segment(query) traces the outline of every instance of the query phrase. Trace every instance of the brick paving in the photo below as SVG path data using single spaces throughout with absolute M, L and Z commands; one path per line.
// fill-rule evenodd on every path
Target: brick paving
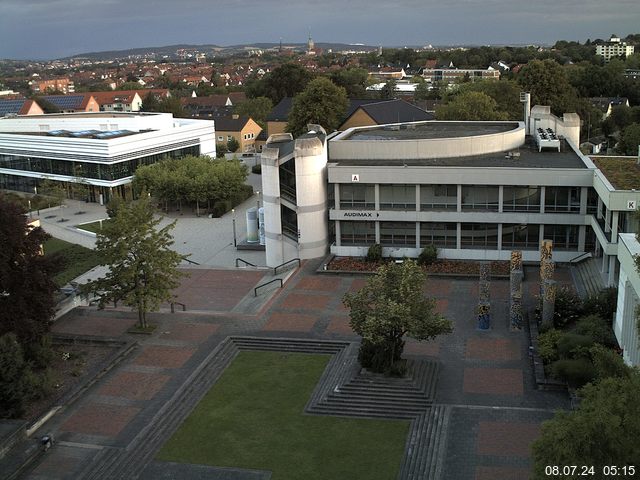
M 464 382 L 463 389 L 465 393 L 475 393 L 495 395 L 522 395 L 524 390 L 523 385 L 523 371 L 519 369 L 493 368 L 464 368 Z
M 117 396 L 134 400 L 147 400 L 153 398 L 169 379 L 170 377 L 166 375 L 147 373 L 126 371 L 122 371 L 110 378 L 98 391 L 98 395 Z
M 227 335 L 286 336 L 315 339 L 356 339 L 348 325 L 348 312 L 341 302 L 343 294 L 361 289 L 369 277 L 359 276 L 318 275 L 313 272 L 321 262 L 308 262 L 278 291 L 260 315 L 231 314 L 231 310 L 263 279 L 263 273 L 249 270 L 192 270 L 192 275 L 177 291 L 191 312 L 151 314 L 151 320 L 159 326 L 151 336 L 132 336 L 125 331 L 136 322 L 135 313 L 118 311 L 77 310 L 56 323 L 53 331 L 103 336 L 118 336 L 141 343 L 140 347 L 69 408 L 61 412 L 44 426 L 59 438 L 99 446 L 127 447 L 170 399 L 184 382 Z M 455 333 L 424 344 L 407 338 L 405 353 L 410 358 L 429 357 L 440 360 L 440 373 L 435 402 L 452 409 L 446 432 L 446 456 L 441 479 L 471 480 L 476 479 L 526 479 L 530 470 L 529 445 L 538 434 L 540 423 L 552 417 L 554 409 L 568 407 L 566 394 L 537 391 L 533 385 L 526 332 L 510 332 L 508 328 L 507 280 L 492 281 L 492 330 L 480 333 L 476 328 L 477 279 L 430 277 L 424 291 L 436 298 L 437 310 L 454 322 Z M 87 455 L 88 448 L 68 447 L 58 444 L 27 478 L 31 480 L 77 478 L 94 455 Z M 525 267 L 525 303 L 530 306 L 534 301 L 532 292 L 537 293 L 537 269 Z M 209 316 L 198 310 L 216 313 Z
M 476 446 L 478 454 L 482 455 L 505 456 L 513 456 L 528 457 L 531 443 L 540 435 L 540 425 L 527 423 L 501 422 L 488 422 L 484 421 L 479 423 L 479 428 Z
M 135 358 L 134 363 L 140 365 L 152 366 L 164 368 L 179 368 L 195 353 L 195 348 L 183 348 L 163 346 L 155 346 L 153 345 L 144 347 L 141 353 Z
M 117 436 L 134 417 L 140 412 L 140 408 L 128 406 L 124 406 L 90 403 L 81 407 L 61 426 L 61 430 L 71 432 L 92 435 L 97 435 L 111 437 Z

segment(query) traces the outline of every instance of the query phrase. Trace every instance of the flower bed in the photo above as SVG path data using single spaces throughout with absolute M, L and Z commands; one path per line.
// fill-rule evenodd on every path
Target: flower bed
M 454 260 L 442 259 L 422 268 L 429 274 L 442 275 L 454 275 L 475 276 L 479 275 L 480 262 L 476 261 Z M 328 271 L 374 272 L 382 265 L 396 259 L 386 259 L 376 262 L 369 262 L 360 257 L 336 257 L 331 260 L 327 267 Z M 491 274 L 495 276 L 509 276 L 509 261 L 491 261 Z

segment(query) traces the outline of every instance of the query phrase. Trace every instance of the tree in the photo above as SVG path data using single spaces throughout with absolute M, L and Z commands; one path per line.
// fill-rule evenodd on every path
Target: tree
M 41 254 L 42 244 L 50 237 L 40 227 L 32 228 L 27 224 L 27 220 L 21 207 L 10 201 L 0 194 L 0 274 L 0 335 L 14 333 L 24 349 L 28 360 L 37 360 L 40 345 L 49 331 L 49 321 L 53 317 L 55 304 L 54 295 L 57 288 L 52 279 L 54 274 L 58 272 L 61 266 L 60 256 L 45 256 Z
M 262 96 L 270 98 L 273 104 L 277 104 L 285 97 L 293 97 L 304 90 L 309 82 L 314 78 L 314 75 L 303 67 L 293 63 L 288 63 L 278 67 L 271 72 L 267 74 L 261 79 L 254 78 L 247 82 L 246 87 L 247 97 L 254 98 Z
M 509 80 L 503 80 L 495 81 L 487 80 L 485 81 L 478 81 L 465 84 L 460 87 L 459 92 L 480 92 L 485 94 L 492 98 L 496 103 L 496 110 L 505 114 L 507 120 L 522 120 L 523 116 L 523 110 L 522 105 L 519 100 L 519 94 L 522 89 L 515 81 Z
M 25 362 L 22 348 L 15 334 L 11 333 L 7 333 L 0 336 L 0 418 L 18 418 L 24 414 L 25 401 L 27 400 L 26 371 L 28 367 Z
M 385 99 L 394 99 L 396 96 L 396 90 L 397 82 L 390 78 L 380 90 L 380 98 L 384 100 Z
M 159 97 L 153 93 L 149 93 L 144 99 L 141 108 L 142 111 L 149 112 L 168 113 L 172 113 L 174 117 L 179 117 L 185 115 L 180 98 L 176 96 L 164 97 Z
M 517 78 L 518 82 L 524 90 L 532 94 L 532 105 L 546 105 L 551 107 L 552 112 L 560 115 L 565 112 L 572 111 L 576 97 L 575 91 L 569 82 L 565 69 L 555 61 L 550 59 L 544 60 L 533 60 L 523 67 Z
M 252 118 L 257 123 L 264 129 L 266 128 L 266 119 L 273 107 L 272 101 L 266 97 L 259 97 L 255 98 L 250 98 L 234 107 L 234 113 L 242 117 L 244 116 Z
M 226 143 L 216 143 L 216 158 L 224 158 L 225 155 L 228 151 L 228 147 Z
M 348 98 L 365 98 L 367 95 L 366 89 L 369 76 L 368 71 L 362 68 L 347 68 L 345 69 L 341 69 L 336 72 L 332 73 L 330 79 L 338 86 L 345 88 Z
M 231 137 L 227 142 L 227 148 L 229 152 L 235 153 L 239 149 L 240 145 L 238 141 L 235 137 Z
M 621 136 L 620 141 L 616 149 L 620 154 L 627 155 L 637 155 L 640 147 L 640 123 L 634 123 L 623 129 Z
M 329 132 L 336 130 L 344 118 L 348 105 L 348 101 L 345 89 L 334 84 L 328 79 L 321 77 L 310 82 L 303 92 L 294 98 L 286 130 L 296 136 L 306 132 L 306 124 L 320 124 Z
M 507 114 L 497 110 L 497 103 L 491 97 L 484 93 L 471 91 L 461 93 L 457 95 L 450 101 L 446 104 L 438 106 L 436 110 L 436 118 L 439 120 L 480 121 L 495 120 L 507 120 Z
M 424 298 L 423 289 L 426 276 L 420 267 L 411 259 L 400 264 L 390 263 L 379 268 L 375 276 L 371 277 L 364 288 L 354 293 L 344 295 L 343 302 L 350 310 L 350 324 L 352 329 L 363 338 L 359 354 L 359 359 L 363 367 L 390 374 L 401 373 L 404 369 L 404 363 L 401 359 L 405 335 L 421 341 L 432 339 L 439 335 L 453 332 L 452 323 L 437 312 L 434 299 Z
M 115 217 L 97 235 L 96 250 L 100 257 L 101 264 L 110 267 L 106 275 L 83 286 L 83 291 L 94 293 L 98 298 L 101 307 L 110 302 L 121 302 L 138 312 L 139 328 L 148 328 L 147 313 L 158 309 L 161 304 L 175 298 L 171 291 L 179 285 L 179 278 L 185 275 L 177 268 L 184 257 L 169 248 L 174 244 L 170 233 L 176 221 L 162 228 L 158 228 L 161 219 L 154 217 L 154 211 L 148 197 L 143 196 L 141 200 L 124 205 L 119 208 Z
M 595 467 L 596 478 L 602 478 L 603 466 L 617 465 L 619 469 L 626 465 L 636 465 L 640 455 L 640 444 L 636 441 L 640 434 L 640 373 L 634 369 L 629 376 L 607 378 L 595 384 L 588 384 L 579 391 L 582 400 L 577 410 L 571 412 L 559 411 L 553 419 L 544 423 L 542 429 L 542 435 L 533 443 L 534 479 L 565 478 L 560 476 L 550 476 L 545 474 L 545 465 L 587 465 Z
M 431 93 L 432 87 L 430 83 L 425 82 L 421 82 L 417 84 L 414 94 L 414 99 L 417 100 L 423 100 L 421 101 L 427 100 L 431 98 Z

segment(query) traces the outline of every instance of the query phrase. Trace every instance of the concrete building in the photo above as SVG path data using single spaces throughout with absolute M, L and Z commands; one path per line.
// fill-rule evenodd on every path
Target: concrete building
M 248 117 L 240 117 L 236 115 L 230 117 L 219 117 L 215 119 L 217 143 L 225 144 L 233 138 L 237 141 L 239 146 L 238 153 L 247 153 L 256 151 L 255 142 L 262 129 L 254 120 Z
M 637 315 L 637 309 L 640 302 L 640 276 L 635 264 L 635 256 L 640 255 L 640 244 L 637 240 L 635 234 L 626 233 L 620 235 L 619 247 L 617 257 L 620 265 L 617 307 L 613 327 L 618 343 L 623 351 L 623 360 L 630 365 L 640 365 L 640 345 Z
M 608 41 L 601 44 L 596 44 L 596 55 L 602 56 L 607 63 L 612 58 L 621 56 L 626 57 L 634 54 L 634 46 L 621 41 L 621 39 L 616 35 L 612 35 Z
M 28 82 L 30 88 L 33 92 L 42 94 L 55 91 L 65 94 L 75 93 L 75 88 L 74 83 L 68 78 L 57 78 L 45 80 L 35 79 Z
M 74 182 L 81 181 L 89 186 L 90 201 L 106 201 L 114 194 L 124 197 L 131 197 L 130 182 L 137 166 L 152 164 L 166 157 L 177 158 L 188 155 L 207 155 L 215 157 L 215 130 L 213 121 L 173 118 L 172 114 L 158 113 L 111 113 L 97 112 L 90 113 L 35 115 L 0 119 L 0 188 L 29 192 L 35 192 L 44 179 L 62 182 L 66 186 Z
M 422 75 L 425 79 L 425 80 L 433 83 L 438 82 L 454 83 L 454 82 L 463 80 L 468 77 L 470 81 L 481 80 L 500 80 L 500 70 L 491 68 L 485 69 L 470 69 L 448 68 L 423 68 Z

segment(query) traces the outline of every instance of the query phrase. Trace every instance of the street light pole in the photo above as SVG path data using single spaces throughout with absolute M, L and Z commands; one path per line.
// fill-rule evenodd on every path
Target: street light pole
M 232 209 L 233 219 L 232 218 L 233 236 L 234 247 L 237 247 L 236 228 L 236 218 L 235 209 Z
M 260 191 L 255 192 L 257 193 L 257 207 L 259 210 L 260 206 Z

